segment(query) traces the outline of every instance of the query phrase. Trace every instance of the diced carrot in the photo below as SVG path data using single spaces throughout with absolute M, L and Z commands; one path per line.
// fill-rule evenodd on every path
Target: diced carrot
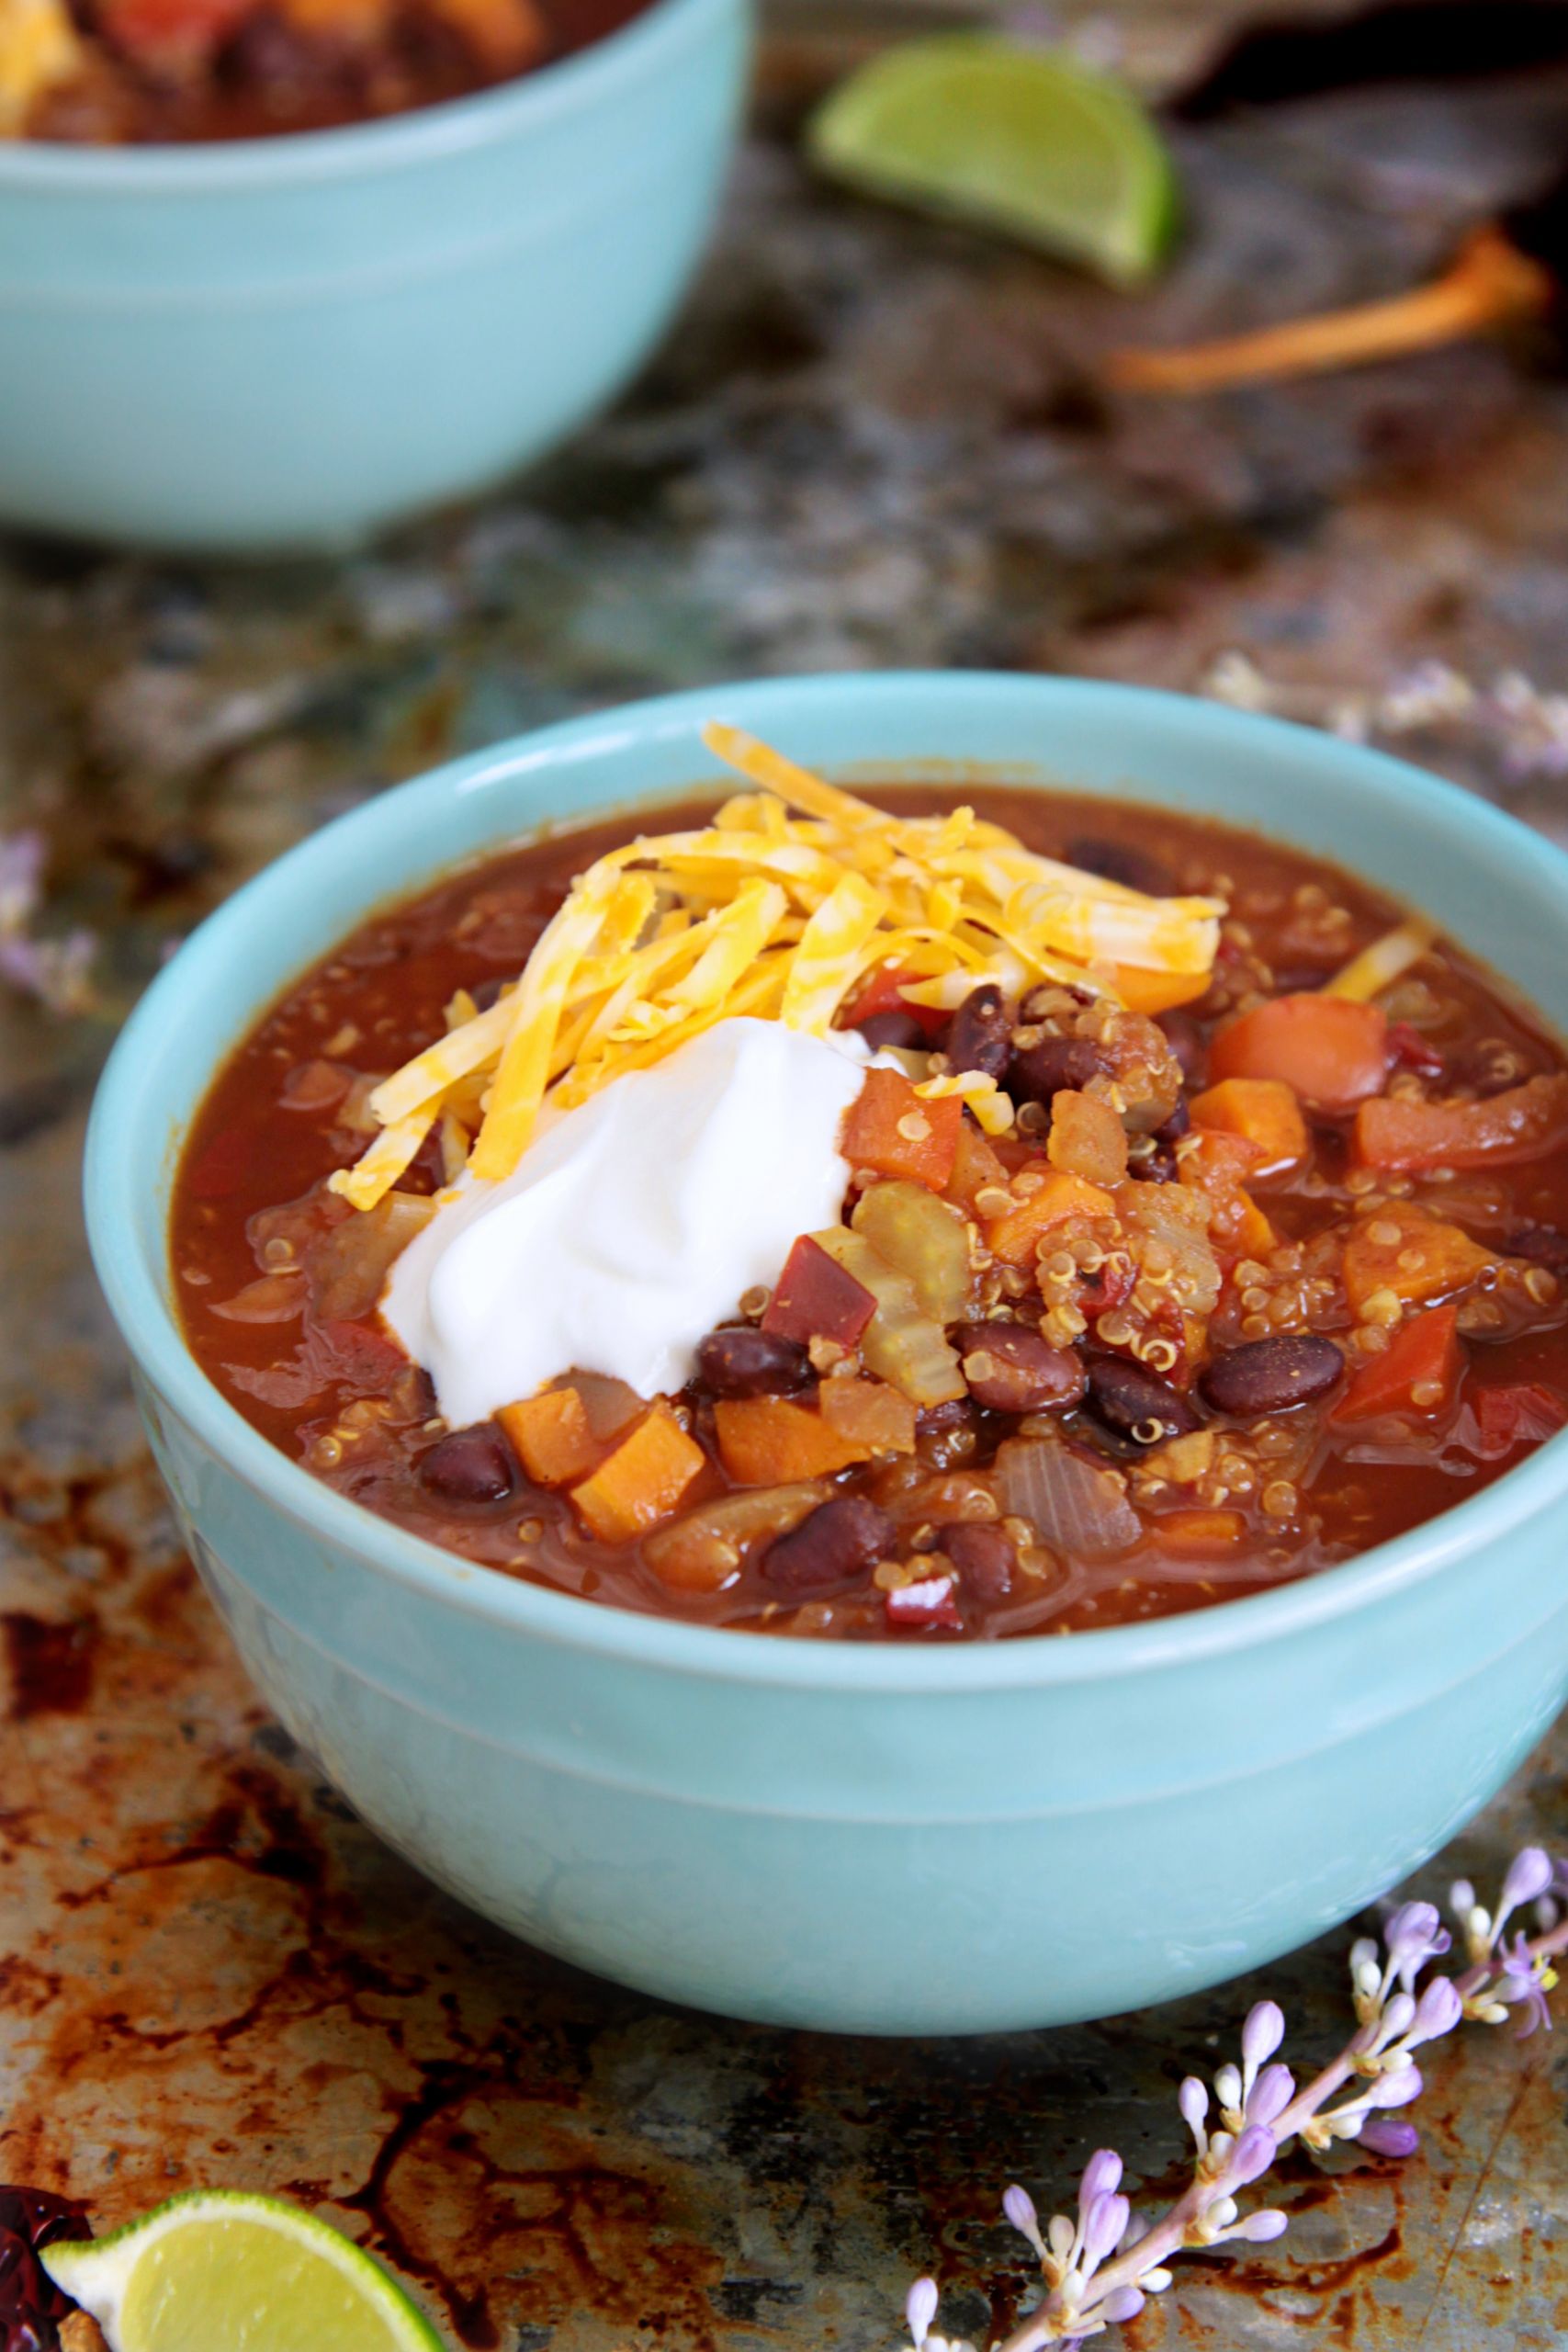
M 840 1434 L 817 1412 L 780 1396 L 717 1400 L 713 1410 L 720 1452 L 728 1475 L 742 1486 L 769 1486 L 824 1476 L 868 1459 L 868 1448 Z
M 834 1378 L 822 1381 L 818 1394 L 821 1418 L 840 1439 L 864 1448 L 869 1454 L 913 1453 L 916 1442 L 916 1408 L 914 1404 L 885 1382 L 857 1378 Z
M 1464 1169 L 1510 1164 L 1541 1157 L 1568 1144 L 1568 1074 L 1540 1076 L 1486 1100 L 1453 1103 L 1386 1098 L 1363 1103 L 1356 1115 L 1355 1146 L 1358 1159 L 1366 1165 L 1398 1172 L 1422 1173 L 1439 1167 Z
M 1165 1512 L 1150 1522 L 1150 1532 L 1161 1549 L 1171 1554 L 1201 1555 L 1221 1552 L 1244 1539 L 1247 1525 L 1241 1512 L 1226 1510 L 1185 1509 Z
M 571 1489 L 571 1501 L 592 1533 L 606 1543 L 629 1543 L 667 1516 L 706 1463 L 702 1448 L 681 1426 L 668 1404 L 660 1398 L 588 1478 Z
M 1386 1351 L 1373 1358 L 1355 1374 L 1329 1417 L 1335 1423 L 1352 1423 L 1394 1415 L 1428 1418 L 1445 1409 L 1452 1401 L 1463 1367 L 1464 1353 L 1457 1333 L 1457 1306 L 1450 1305 L 1424 1310 L 1395 1332 Z
M 966 1117 L 961 1124 L 953 1169 L 943 1191 L 943 1197 L 968 1214 L 973 1216 L 977 1194 L 986 1188 L 1006 1188 L 1009 1170 L 977 1125 Z
M 570 1385 L 542 1392 L 531 1398 L 502 1408 L 496 1416 L 532 1482 L 544 1487 L 568 1486 L 586 1476 L 604 1454 L 604 1445 L 594 1437 L 581 1393 Z
M 1267 1001 L 1222 1028 L 1210 1044 L 1209 1070 L 1212 1082 L 1231 1079 L 1271 1079 L 1284 1081 L 1308 1107 L 1331 1114 L 1344 1113 L 1382 1088 L 1388 1066 L 1386 1017 L 1378 1007 L 1318 992 L 1286 995 Z
M 849 1348 L 856 1345 L 875 1310 L 875 1296 L 807 1235 L 795 1241 L 762 1319 L 762 1329 L 772 1334 L 806 1341 L 819 1336 Z
M 1277 1246 L 1277 1238 L 1269 1220 L 1247 1189 L 1247 1182 L 1256 1174 L 1261 1161 L 1258 1148 L 1245 1137 L 1212 1129 L 1194 1128 L 1177 1152 L 1180 1184 L 1203 1193 L 1210 1203 L 1210 1237 L 1221 1251 L 1235 1258 L 1262 1259 Z
M 964 1116 L 961 1097 L 923 1100 L 899 1070 L 874 1068 L 868 1071 L 861 1092 L 846 1115 L 840 1149 L 853 1169 L 866 1169 L 885 1176 L 910 1179 L 940 1193 L 951 1178 Z
M 1206 992 L 1213 976 L 1211 972 L 1186 975 L 1155 971 L 1120 965 L 1110 967 L 1110 984 L 1128 1010 L 1151 1016 L 1197 1000 Z
M 1230 1078 L 1216 1083 L 1190 1100 L 1190 1110 L 1193 1125 L 1203 1129 L 1234 1135 L 1256 1146 L 1261 1157 L 1252 1171 L 1254 1181 L 1287 1170 L 1306 1157 L 1309 1147 L 1308 1132 L 1294 1092 L 1282 1080 Z
M 1094 1220 L 1115 1216 L 1115 1202 L 1108 1192 L 1062 1170 L 1047 1169 L 1039 1187 L 985 1226 L 986 1243 L 995 1257 L 1018 1267 L 1032 1265 L 1042 1239 L 1051 1227 L 1070 1219 Z
M 1343 1277 L 1348 1303 L 1359 1317 L 1376 1292 L 1390 1291 L 1404 1305 L 1420 1304 L 1458 1292 L 1495 1263 L 1495 1257 L 1455 1225 L 1444 1222 L 1414 1203 L 1391 1202 L 1359 1217 L 1344 1250 Z
M 843 1020 L 846 1026 L 857 1027 L 874 1016 L 891 1012 L 904 1012 L 913 1017 L 931 1036 L 944 1029 L 951 1016 L 945 1010 L 909 1002 L 902 994 L 902 986 L 925 977 L 913 968 L 889 964 L 879 966 L 867 977 Z

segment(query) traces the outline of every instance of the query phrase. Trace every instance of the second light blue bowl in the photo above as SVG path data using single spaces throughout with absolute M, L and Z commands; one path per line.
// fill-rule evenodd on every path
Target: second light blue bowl
M 174 1156 L 216 1066 L 282 986 L 379 902 L 531 826 L 681 788 L 712 775 L 697 730 L 707 717 L 728 717 L 810 763 L 971 762 L 1248 823 L 1352 865 L 1420 903 L 1568 1028 L 1568 860 L 1479 802 L 1363 749 L 1211 706 L 1108 686 L 965 674 L 784 682 L 652 702 L 550 730 L 391 792 L 303 843 L 206 923 L 151 989 L 115 1051 L 93 1115 L 86 1193 L 95 1261 L 132 1355 L 153 1446 L 203 1574 L 262 1692 L 365 1818 L 433 1877 L 532 1942 L 649 1991 L 748 2018 L 866 2031 L 948 2032 L 1062 2022 L 1174 1996 L 1265 1962 L 1361 1907 L 1447 1839 L 1513 1770 L 1568 1693 L 1568 1579 L 1562 1567 L 1568 1436 L 1425 1528 L 1301 1585 L 1145 1626 L 990 1645 L 853 1647 L 661 1623 L 509 1580 L 423 1544 L 320 1485 L 254 1431 L 196 1369 L 175 1319 L 165 1234 Z
M 343 130 L 198 147 L 98 151 L 0 141 L 0 521 L 168 548 L 257 551 L 347 543 L 417 509 L 483 487 L 560 441 L 621 389 L 667 323 L 707 233 L 738 119 L 747 51 L 747 0 L 657 0 L 630 26 L 568 61 L 473 98 Z

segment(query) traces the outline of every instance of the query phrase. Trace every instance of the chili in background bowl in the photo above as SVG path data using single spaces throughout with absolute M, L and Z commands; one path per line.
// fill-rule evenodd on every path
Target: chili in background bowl
M 629 23 L 575 54 L 478 95 L 340 129 L 204 144 L 93 148 L 17 139 L 0 144 L 0 520 L 38 529 L 173 549 L 297 550 L 353 543 L 407 514 L 493 483 L 562 441 L 624 387 L 666 325 L 701 254 L 738 125 L 748 51 L 748 0 L 655 0 Z
M 1482 802 L 1359 747 L 1216 707 L 1111 685 L 965 674 L 811 680 L 708 690 L 573 722 L 396 789 L 301 844 L 207 922 L 147 995 L 110 1060 L 89 1134 L 87 1198 L 95 1261 L 132 1354 L 153 1447 L 203 1575 L 265 1698 L 367 1822 L 441 1883 L 530 1941 L 651 1992 L 755 2019 L 863 2031 L 955 2031 L 1042 2025 L 1146 2005 L 1258 1965 L 1363 1905 L 1448 1838 L 1513 1769 L 1568 1694 L 1568 1594 L 1552 1523 L 1568 1488 L 1568 1441 L 1556 1439 L 1483 1492 L 1393 1542 L 1285 1589 L 1155 1623 L 1050 1639 L 911 1648 L 768 1639 L 632 1615 L 502 1577 L 423 1544 L 325 1487 L 240 1419 L 189 1357 L 171 1297 L 167 1198 L 180 1143 L 217 1068 L 284 984 L 378 906 L 531 827 L 698 786 L 712 775 L 698 729 L 722 715 L 822 767 L 910 771 L 932 761 L 1156 801 L 1271 831 L 1397 888 L 1564 1025 L 1568 991 L 1558 944 L 1568 903 L 1568 859 Z

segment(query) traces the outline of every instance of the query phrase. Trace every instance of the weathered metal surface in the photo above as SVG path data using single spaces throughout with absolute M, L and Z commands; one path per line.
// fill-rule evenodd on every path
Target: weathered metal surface
M 1513 194 L 1568 132 L 1563 86 L 1328 101 L 1183 142 L 1197 232 L 1167 285 L 1133 305 L 1004 251 L 812 190 L 792 156 L 793 113 L 834 63 L 896 19 L 786 19 L 766 56 L 763 107 L 716 254 L 677 338 L 623 409 L 519 491 L 343 563 L 205 571 L 13 547 L 1 571 L 5 817 L 50 832 L 57 908 L 104 931 L 96 1016 L 54 1022 L 11 1002 L 0 1014 L 0 1192 L 5 1269 L 0 1606 L 10 1684 L 0 1739 L 0 2176 L 71 2188 L 108 2225 L 180 2186 L 246 2182 L 318 2199 L 404 2269 L 457 2342 L 519 2352 L 887 2346 L 908 2275 L 934 2261 L 953 2325 L 980 2335 L 1026 2284 L 997 2200 L 1010 2177 L 1059 2199 L 1090 2146 L 1115 2142 L 1150 2194 L 1178 2180 L 1177 2076 L 1220 2053 L 1257 1985 L 1077 2031 L 941 2046 L 836 2042 L 721 2025 L 604 1987 L 506 1941 L 425 1887 L 345 1815 L 248 1693 L 178 1551 L 132 1417 L 121 1358 L 86 1269 L 73 1198 L 84 1101 L 108 1035 L 168 939 L 273 853 L 340 808 L 447 752 L 597 701 L 752 670 L 923 662 L 1075 667 L 1191 686 L 1236 645 L 1315 707 L 1381 688 L 1418 658 L 1568 685 L 1568 402 L 1524 355 L 1483 347 L 1346 379 L 1178 408 L 1107 402 L 1092 389 L 1093 355 L 1111 341 L 1206 330 L 1404 281 L 1483 199 Z M 1559 2044 L 1474 2031 L 1432 2066 L 1425 2151 L 1408 2166 L 1290 2170 L 1291 2237 L 1242 2261 L 1192 2265 L 1136 2351 L 1541 2351 L 1568 2340 L 1568 2155 Z M 1527 1834 L 1568 1849 L 1568 1745 L 1562 1734 L 1425 1883 L 1466 1868 L 1484 1885 Z M 1416 751 L 1562 832 L 1568 807 L 1548 756 L 1504 766 L 1494 737 L 1464 726 L 1413 736 Z M 1341 1935 L 1269 1972 L 1299 2049 L 1324 2051 L 1344 2025 Z M 1199 46 L 1216 12 L 1199 6 L 1115 19 L 1134 64 L 1161 71 Z

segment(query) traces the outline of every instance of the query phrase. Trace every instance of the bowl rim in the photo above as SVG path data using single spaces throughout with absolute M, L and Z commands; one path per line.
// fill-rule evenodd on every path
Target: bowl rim
M 269 904 L 286 900 L 324 854 L 345 867 L 396 808 L 407 815 L 424 801 L 434 820 L 446 799 L 640 741 L 689 737 L 720 708 L 740 721 L 798 692 L 822 709 L 931 695 L 985 705 L 999 692 L 1037 705 L 1046 723 L 1053 706 L 1137 713 L 1194 741 L 1223 733 L 1267 756 L 1284 739 L 1298 757 L 1356 775 L 1360 786 L 1490 854 L 1544 873 L 1568 912 L 1568 854 L 1474 795 L 1382 752 L 1296 724 L 1159 689 L 1000 672 L 888 672 L 752 680 L 647 698 L 555 724 L 436 767 L 329 822 L 263 868 L 206 918 L 148 989 L 118 1037 L 97 1087 L 86 1140 L 85 1182 L 87 1231 L 97 1276 L 133 1362 L 200 1441 L 272 1510 L 422 1597 L 556 1645 L 702 1679 L 919 1698 L 1115 1679 L 1256 1647 L 1375 1606 L 1437 1576 L 1484 1543 L 1495 1544 L 1568 1491 L 1568 1430 L 1483 1489 L 1392 1541 L 1286 1586 L 1143 1623 L 1083 1631 L 1067 1640 L 1033 1637 L 909 1647 L 752 1634 L 621 1609 L 508 1577 L 425 1542 L 322 1484 L 254 1430 L 206 1376 L 186 1347 L 171 1299 L 143 1255 L 130 1209 L 123 1138 L 145 1122 L 144 1100 L 160 1058 L 158 1029 L 184 989 L 224 972 Z M 571 828 L 599 811 L 573 811 Z
M 570 55 L 464 96 L 411 108 L 404 113 L 324 129 L 222 141 L 155 143 L 107 148 L 26 140 L 0 141 L 0 201 L 8 192 L 75 198 L 190 197 L 232 191 L 271 191 L 413 168 L 542 130 L 561 119 L 591 109 L 657 64 L 660 52 L 700 32 L 707 19 L 746 13 L 747 0 L 648 0 L 633 17 Z

